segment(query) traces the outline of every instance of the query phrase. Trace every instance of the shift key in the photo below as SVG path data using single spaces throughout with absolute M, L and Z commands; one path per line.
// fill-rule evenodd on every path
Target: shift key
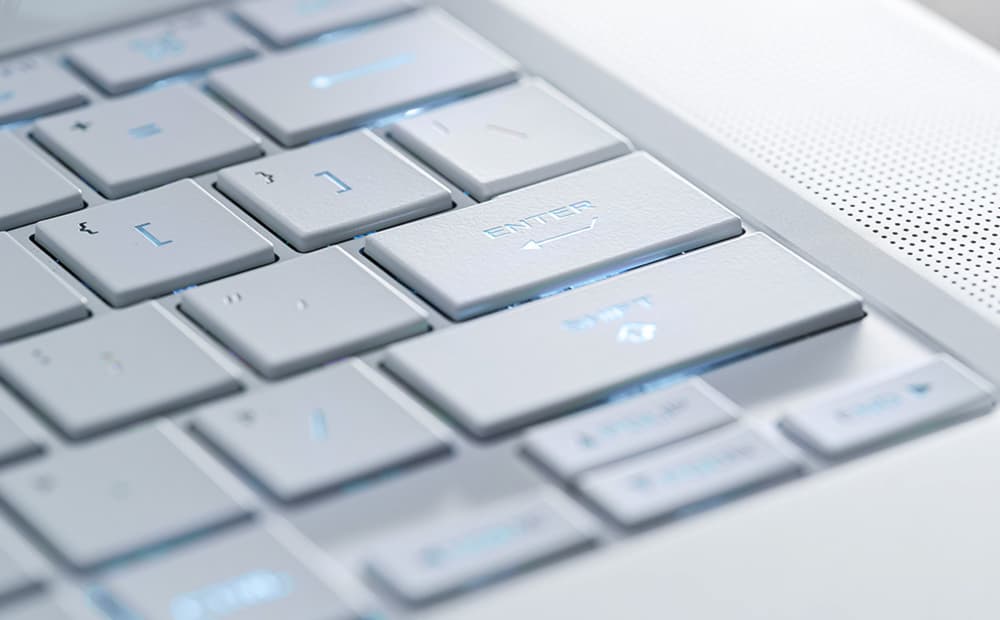
M 474 435 L 486 437 L 596 402 L 628 384 L 708 364 L 720 362 L 861 318 L 865 314 L 860 298 L 759 232 L 555 296 L 390 347 L 383 364 L 393 373 L 468 428 Z
M 485 203 L 374 234 L 366 239 L 367 254 L 454 319 L 470 318 L 604 275 L 711 244 L 742 233 L 740 218 L 645 153 L 636 153 L 505 195 Z M 456 256 L 463 259 L 463 269 L 455 269 Z

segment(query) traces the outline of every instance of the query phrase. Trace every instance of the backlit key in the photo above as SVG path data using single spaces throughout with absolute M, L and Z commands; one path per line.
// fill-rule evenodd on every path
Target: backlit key
M 445 452 L 448 446 L 421 417 L 426 415 L 415 402 L 397 387 L 358 360 L 350 360 L 205 408 L 197 418 L 196 429 L 277 497 L 285 501 L 293 501 Z
M 26 539 L 18 532 L 4 519 L 0 518 L 0 606 L 9 597 L 26 592 L 38 587 L 42 583 L 41 570 L 43 565 L 40 557 L 29 545 Z M 0 616 L 7 617 L 5 612 L 0 611 Z
M 183 311 L 268 378 L 275 378 L 424 332 L 429 328 L 425 312 L 389 287 L 342 249 L 334 247 L 184 292 L 182 303 Z
M 525 448 L 535 458 L 561 477 L 569 480 L 588 470 L 672 443 L 731 422 L 738 410 L 737 406 L 700 379 L 695 378 L 673 386 L 589 410 L 535 428 L 526 433 Z
M 119 608 L 128 610 L 129 616 L 146 620 L 346 620 L 357 617 L 315 572 L 312 567 L 295 554 L 293 549 L 264 530 L 255 527 L 214 538 L 201 545 L 152 558 L 111 575 L 104 580 L 104 586 Z
M 117 198 L 256 157 L 262 152 L 258 138 L 244 129 L 208 98 L 186 84 L 143 92 L 76 111 L 47 118 L 37 123 L 31 135 L 108 198 Z
M 3 198 L 0 202 L 0 230 L 9 230 L 44 219 L 82 208 L 84 204 L 81 191 L 63 176 L 52 166 L 11 133 L 0 133 L 0 160 L 5 168 Z
M 423 603 L 507 574 L 513 571 L 583 547 L 591 541 L 591 535 L 567 516 L 565 508 L 553 500 L 542 497 L 512 501 L 453 518 L 425 528 L 417 527 L 381 542 L 380 547 L 369 557 L 368 565 L 371 572 L 403 598 L 414 603 Z
M 68 60 L 108 92 L 118 94 L 176 74 L 249 57 L 256 52 L 255 41 L 234 24 L 217 14 L 202 12 L 182 16 L 105 35 L 72 46 L 67 55 Z
M 68 562 L 78 569 L 88 569 L 157 545 L 171 542 L 245 518 L 247 509 L 189 455 L 198 450 L 172 423 L 163 422 L 155 426 L 129 431 L 73 451 L 66 451 L 5 472 L 0 477 L 0 496 Z
M 454 319 L 465 319 L 594 278 L 732 237 L 742 233 L 741 222 L 736 216 L 645 153 L 637 153 L 478 204 L 366 237 L 366 253 Z M 456 268 L 456 257 L 462 257 L 462 267 Z
M 401 121 L 390 128 L 390 136 L 480 201 L 497 195 L 628 153 L 631 145 L 625 138 L 540 80 L 527 80 L 518 84 L 456 103 Z
M 869 381 L 843 389 L 840 393 L 797 406 L 782 422 L 783 427 L 810 447 L 828 457 L 837 458 L 890 441 L 903 435 L 959 419 L 964 416 L 987 410 L 993 400 L 986 383 L 948 356 L 941 355 L 927 362 L 875 381 Z
M 754 431 L 740 427 L 732 427 L 602 469 L 584 475 L 579 482 L 581 492 L 625 526 L 638 526 L 721 497 L 741 492 L 794 475 L 800 468 L 796 462 L 766 441 Z
M 209 86 L 285 146 L 294 146 L 322 136 L 350 129 L 377 118 L 416 107 L 434 100 L 480 91 L 513 81 L 517 72 L 514 62 L 454 20 L 437 11 L 427 10 L 381 24 L 348 37 L 214 72 L 209 78 Z
M 755 234 L 621 275 L 617 277 L 452 328 L 424 335 L 389 348 L 384 363 L 392 372 L 479 436 L 488 436 L 591 403 L 628 384 L 708 363 L 715 363 L 861 318 L 865 312 L 856 296 L 762 234 Z
M 191 180 L 184 180 L 149 192 L 43 222 L 36 227 L 36 240 L 114 306 L 122 306 L 272 262 L 274 257 L 271 244 Z
M 4 465 L 22 458 L 39 453 L 42 449 L 41 445 L 24 431 L 14 420 L 7 411 L 13 409 L 16 405 L 13 397 L 0 388 L 0 465 Z
M 260 160 L 225 169 L 219 173 L 217 184 L 220 190 L 268 226 L 299 251 L 310 251 L 367 233 L 444 210 L 452 206 L 451 192 L 370 131 L 360 130 Z
M 21 598 L 7 606 L 3 608 L 3 620 L 105 620 L 106 616 L 99 615 L 92 602 L 82 594 L 77 592 L 71 592 L 63 596 L 40 595 Z
M 85 299 L 62 281 L 39 260 L 7 233 L 0 233 L 0 290 L 8 292 L 0 306 L 0 342 L 20 337 L 87 317 L 89 313 Z
M 410 10 L 414 6 L 407 0 L 252 0 L 239 3 L 234 8 L 236 15 L 276 46 L 286 46 L 334 30 L 366 23 L 385 18 Z
M 155 304 L 145 304 L 120 312 L 105 314 L 82 323 L 34 336 L 0 347 L 0 376 L 69 437 L 80 438 L 132 421 L 235 391 L 240 386 L 235 379 L 180 322 Z
M 26 57 L 0 62 L 0 124 L 13 122 L 53 113 L 83 104 L 88 100 L 83 85 L 62 68 L 40 58 Z

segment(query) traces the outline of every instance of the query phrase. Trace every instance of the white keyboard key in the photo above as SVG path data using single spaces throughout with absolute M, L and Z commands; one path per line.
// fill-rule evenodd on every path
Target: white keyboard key
M 209 12 L 201 12 L 177 17 L 96 37 L 73 46 L 67 53 L 66 59 L 109 93 L 119 94 L 173 75 L 250 57 L 256 53 L 255 41 L 227 19 Z
M 448 445 L 419 420 L 419 405 L 397 387 L 358 360 L 351 360 L 203 409 L 194 427 L 281 501 L 291 502 L 445 452 Z
M 85 318 L 89 315 L 85 300 L 62 281 L 7 233 L 0 233 L 0 290 L 7 291 L 0 306 L 0 342 L 16 338 Z
M 79 620 L 78 618 L 68 615 L 65 610 L 59 607 L 50 599 L 31 597 L 26 600 L 21 600 L 14 604 L 3 608 L 3 620 Z
M 691 440 L 676 447 L 665 448 L 585 475 L 578 482 L 581 492 L 624 526 L 631 527 L 642 525 L 657 519 L 675 515 L 679 511 L 713 500 L 749 490 L 796 474 L 800 468 L 799 464 L 767 442 L 755 432 L 739 427 L 733 427 Z
M 253 0 L 239 4 L 234 7 L 236 15 L 276 46 L 286 46 L 335 30 L 367 23 L 393 16 L 412 9 L 413 5 L 407 0 Z
M 637 153 L 506 195 L 490 201 L 366 237 L 366 254 L 453 318 L 464 319 L 559 290 L 584 281 L 739 235 L 743 231 L 739 218 L 646 154 Z M 455 269 L 455 257 L 463 257 L 463 268 Z
M 0 230 L 8 230 L 81 208 L 84 204 L 81 191 L 12 134 L 5 132 L 0 134 L 0 160 L 4 167 L 4 178 L 3 199 L 0 203 Z
M 213 72 L 209 79 L 210 87 L 285 146 L 294 146 L 322 136 L 350 129 L 377 118 L 416 107 L 434 100 L 487 89 L 510 82 L 515 78 L 516 66 L 513 61 L 457 22 L 438 11 L 426 10 L 381 24 L 345 38 Z
M 449 190 L 429 176 L 368 130 L 361 130 L 278 155 L 223 170 L 218 175 L 217 185 L 220 190 L 261 221 L 299 251 L 310 251 L 379 229 L 448 209 L 453 205 Z
M 38 587 L 42 581 L 41 571 L 42 565 L 40 556 L 29 546 L 24 538 L 4 519 L 0 518 L 0 606 L 9 597 L 27 592 Z M 0 617 L 7 618 L 5 608 L 0 607 Z
M 112 305 L 122 306 L 272 262 L 274 258 L 273 245 L 191 180 L 184 180 L 149 192 L 43 222 L 36 226 L 36 241 L 56 257 Z
M 0 124 L 10 123 L 60 111 L 80 105 L 87 101 L 83 85 L 62 68 L 44 60 L 29 57 L 10 60 L 0 62 Z
M 0 391 L 0 466 L 40 452 L 42 447 L 16 424 L 4 411 L 4 399 L 13 398 Z
M 591 536 L 564 514 L 564 509 L 548 498 L 537 498 L 529 500 L 515 500 L 440 522 L 431 527 L 419 527 L 381 542 L 380 547 L 369 557 L 368 566 L 371 572 L 400 596 L 411 603 L 425 603 L 513 572 L 583 547 L 591 542 Z
M 941 355 L 921 365 L 875 381 L 868 381 L 844 390 L 837 394 L 798 406 L 783 419 L 781 426 L 814 450 L 830 458 L 839 458 L 890 441 L 908 433 L 916 432 L 972 414 L 985 411 L 995 401 L 985 382 L 947 356 Z
M 186 84 L 143 92 L 76 111 L 43 119 L 36 124 L 32 136 L 108 198 L 118 198 L 259 156 L 262 152 L 259 139 L 247 131 L 213 102 Z
M 126 432 L 72 451 L 61 452 L 0 474 L 0 496 L 71 565 L 79 569 L 90 569 L 149 548 L 176 541 L 245 518 L 247 510 L 190 457 L 189 452 L 199 450 L 172 423 L 165 423 Z
M 673 443 L 691 436 L 726 424 L 734 420 L 738 407 L 702 380 L 695 378 L 674 386 L 582 412 L 532 429 L 525 435 L 524 446 L 529 454 L 563 479 L 572 480 L 585 471 Z
M 336 247 L 187 291 L 182 298 L 182 310 L 267 378 L 275 378 L 424 332 L 429 329 L 425 312 L 389 287 L 344 251 Z
M 543 82 L 531 80 L 441 108 L 395 124 L 389 130 L 393 138 L 477 199 L 482 200 L 615 157 L 627 154 L 631 146 L 626 139 Z
M 754 234 L 479 320 L 390 346 L 384 362 L 388 369 L 479 436 L 488 436 L 591 403 L 623 386 L 698 365 L 731 358 L 864 317 L 859 298 L 762 234 Z
M 130 422 L 235 391 L 240 387 L 232 375 L 208 353 L 190 330 L 155 304 L 146 304 L 120 312 L 105 314 L 85 322 L 17 341 L 0 348 L 0 376 L 69 437 L 81 438 Z
M 65 596 L 58 597 L 46 595 L 31 596 L 23 598 L 3 608 L 3 620 L 106 620 L 106 616 L 99 615 L 91 601 L 83 596 L 73 592 L 74 596 L 67 601 Z
M 128 610 L 128 617 L 149 620 L 346 620 L 357 618 L 330 589 L 288 546 L 260 528 L 248 528 L 213 538 L 201 544 L 131 566 L 104 579 L 104 586 L 120 609 Z

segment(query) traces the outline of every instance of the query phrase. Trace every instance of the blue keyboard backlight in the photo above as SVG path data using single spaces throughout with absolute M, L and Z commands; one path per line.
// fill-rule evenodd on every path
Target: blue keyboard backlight
M 410 63 L 414 58 L 414 54 L 402 54 L 379 61 L 336 73 L 316 76 L 310 80 L 310 85 L 316 89 L 325 89 L 340 83 L 388 70 Z
M 170 603 L 170 612 L 173 620 L 223 620 L 245 610 L 287 598 L 293 591 L 294 581 L 289 575 L 266 570 L 257 570 L 201 589 L 176 596 Z

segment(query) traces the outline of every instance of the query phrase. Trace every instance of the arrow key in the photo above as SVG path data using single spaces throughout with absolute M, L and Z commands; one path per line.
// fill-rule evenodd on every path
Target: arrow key
M 985 411 L 994 400 L 985 383 L 950 357 L 941 355 L 917 367 L 898 371 L 887 377 L 861 384 L 836 395 L 805 404 L 792 410 L 782 423 L 785 430 L 814 450 L 830 458 L 840 458 L 893 440 L 902 435 Z

